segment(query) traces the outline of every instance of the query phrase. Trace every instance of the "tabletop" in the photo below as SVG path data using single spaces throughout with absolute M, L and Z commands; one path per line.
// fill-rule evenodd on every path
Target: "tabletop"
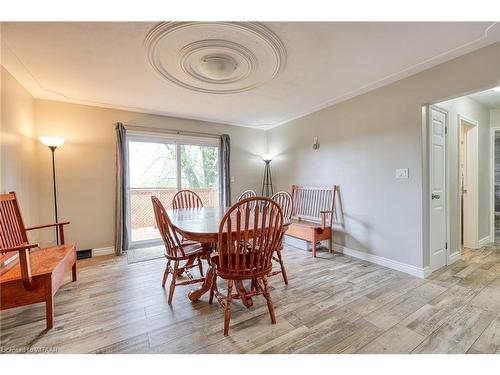
M 217 236 L 221 220 L 230 207 L 203 207 L 201 208 L 188 208 L 167 210 L 167 214 L 168 214 L 172 223 L 185 237 L 189 239 L 190 235 L 195 236 Z
M 203 207 L 201 208 L 193 208 L 175 209 L 167 210 L 167 214 L 168 214 L 172 223 L 183 236 L 184 238 L 201 242 L 216 242 L 217 240 L 220 223 L 224 215 L 232 207 Z M 288 223 L 283 223 L 286 228 Z

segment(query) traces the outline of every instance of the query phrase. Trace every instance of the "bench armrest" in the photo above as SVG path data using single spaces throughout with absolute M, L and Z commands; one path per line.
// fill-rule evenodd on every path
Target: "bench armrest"
M 0 253 L 4 253 L 17 251 L 35 248 L 39 246 L 38 244 L 28 244 L 26 243 L 15 247 L 9 248 L 0 248 Z
M 334 214 L 334 211 L 330 210 L 321 210 L 320 213 L 322 217 L 322 221 L 321 219 L 322 224 L 322 228 L 325 229 L 326 227 L 326 214 Z
M 59 223 L 54 223 L 37 226 L 32 227 L 24 229 L 27 231 L 33 230 L 46 228 L 58 226 L 59 227 L 69 224 L 71 223 L 69 222 L 63 222 Z
M 0 253 L 3 253 L 17 251 L 19 254 L 19 262 L 22 282 L 26 290 L 33 290 L 33 283 L 30 262 L 30 258 L 29 251 L 30 249 L 38 247 L 38 244 L 34 244 L 22 243 L 24 244 L 10 248 L 0 249 Z
M 54 223 L 43 225 L 28 228 L 24 229 L 27 231 L 46 228 L 52 227 L 56 227 L 58 228 L 61 244 L 65 244 L 64 231 L 64 225 L 70 224 L 70 222 L 63 222 L 59 223 Z

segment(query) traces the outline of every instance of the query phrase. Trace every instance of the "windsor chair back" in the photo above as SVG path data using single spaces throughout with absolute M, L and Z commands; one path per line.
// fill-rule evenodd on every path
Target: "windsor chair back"
M 181 190 L 175 194 L 172 201 L 172 205 L 174 209 L 187 208 L 197 208 L 204 207 L 201 198 L 194 192 L 190 190 Z

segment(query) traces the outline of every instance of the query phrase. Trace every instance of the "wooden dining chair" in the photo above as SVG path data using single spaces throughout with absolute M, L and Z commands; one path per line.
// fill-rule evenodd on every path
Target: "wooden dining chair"
M 202 258 L 208 259 L 212 248 L 206 244 L 192 243 L 183 243 L 181 237 L 177 234 L 163 205 L 157 197 L 152 196 L 152 201 L 156 222 L 164 242 L 165 246 L 165 257 L 167 260 L 166 268 L 163 276 L 162 287 L 165 287 L 169 274 L 172 274 L 172 278 L 169 291 L 168 304 L 172 304 L 175 287 L 181 285 L 187 285 L 202 282 L 206 279 L 203 276 Z M 198 267 L 202 278 L 194 278 L 188 270 L 194 267 Z M 184 273 L 189 279 L 185 281 L 177 282 L 177 277 Z
M 255 197 L 256 197 L 256 194 L 254 190 L 246 190 L 239 196 L 238 201 L 241 201 L 248 198 Z
M 254 190 L 246 190 L 239 196 L 238 201 L 239 202 L 245 199 L 249 198 L 256 197 L 256 194 Z M 250 200 L 249 203 L 247 203 L 252 211 L 254 208 L 255 202 Z
M 286 222 L 290 222 L 292 216 L 293 208 L 293 204 L 292 197 L 287 191 L 281 191 L 274 194 L 271 198 L 274 201 L 279 205 L 283 213 L 285 223 Z M 280 266 L 279 270 L 270 272 L 270 276 L 274 276 L 281 273 L 285 284 L 288 285 L 288 281 L 287 272 L 284 263 L 282 252 L 284 248 L 283 244 L 284 240 L 283 237 L 280 242 L 280 245 L 277 250 L 275 255 L 273 255 L 273 260 Z
M 217 248 L 219 253 L 211 258 L 211 264 L 214 270 L 209 302 L 212 303 L 214 295 L 224 310 L 224 335 L 228 335 L 231 316 L 231 304 L 233 299 L 246 299 L 262 294 L 266 300 L 272 323 L 276 323 L 275 313 L 268 286 L 267 278 L 272 268 L 271 257 L 279 246 L 283 230 L 283 214 L 278 204 L 268 198 L 262 197 L 255 197 L 242 200 L 231 207 L 222 219 L 219 228 Z M 227 293 L 223 294 L 217 289 L 217 276 L 227 281 Z M 251 287 L 249 291 L 241 287 L 244 280 L 251 280 Z M 233 286 L 236 282 L 236 293 L 233 293 Z M 254 209 L 250 210 L 249 203 L 253 203 Z
M 175 194 L 172 201 L 172 205 L 173 209 L 190 208 L 199 208 L 203 207 L 203 203 L 201 199 L 194 191 L 188 190 L 181 190 Z

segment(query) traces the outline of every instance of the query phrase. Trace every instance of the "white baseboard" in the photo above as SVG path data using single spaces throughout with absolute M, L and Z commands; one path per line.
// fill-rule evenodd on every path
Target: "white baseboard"
M 341 245 L 334 244 L 334 250 L 342 253 L 349 256 L 364 260 L 389 268 L 409 274 L 420 278 L 424 278 L 431 274 L 429 267 L 422 268 L 411 265 L 375 255 L 367 253 L 357 250 L 351 249 Z
M 114 247 L 105 247 L 101 248 L 98 248 L 92 249 L 92 257 L 108 255 L 115 254 L 115 250 Z
M 478 247 L 480 248 L 487 245 L 491 242 L 493 241 L 490 241 L 490 236 L 488 236 L 483 238 L 478 241 Z
M 427 266 L 423 268 L 423 274 L 424 274 L 423 278 L 426 278 L 432 274 L 432 270 L 431 270 L 430 266 Z
M 333 243 L 334 251 L 342 253 L 349 256 L 364 260 L 409 274 L 420 278 L 424 278 L 430 275 L 431 271 L 429 267 L 421 268 L 382 257 L 357 250 L 351 249 L 341 245 Z M 310 242 L 285 235 L 285 243 L 291 246 L 304 250 L 311 250 L 311 246 Z
M 449 264 L 451 264 L 457 261 L 461 258 L 461 255 L 459 251 L 456 252 L 452 254 L 450 254 L 449 259 Z

